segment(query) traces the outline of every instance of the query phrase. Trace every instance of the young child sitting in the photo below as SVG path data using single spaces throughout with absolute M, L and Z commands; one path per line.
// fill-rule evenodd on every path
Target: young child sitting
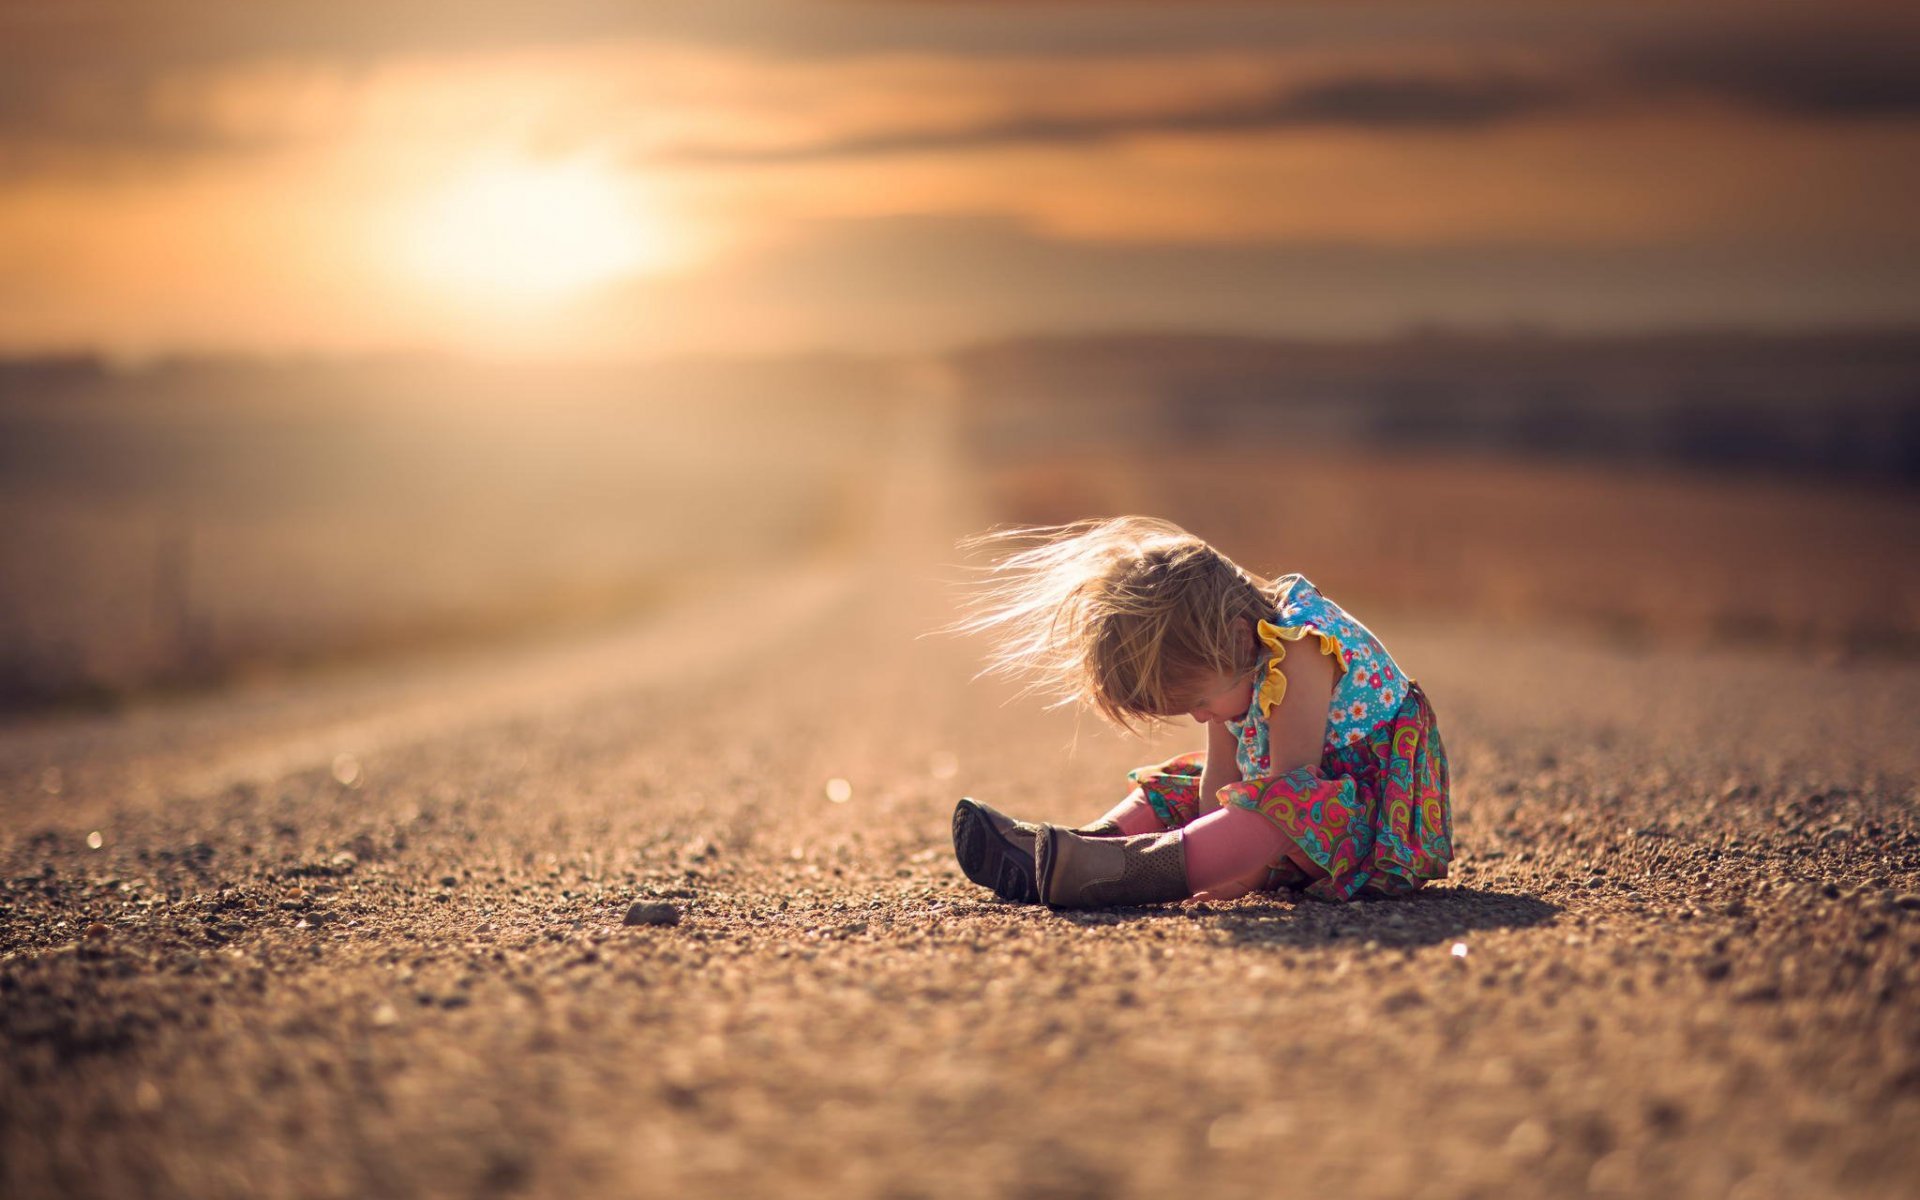
M 1079 907 L 1232 899 L 1256 890 L 1299 889 L 1325 900 L 1404 893 L 1445 875 L 1452 854 L 1447 762 L 1436 719 L 1425 696 L 1374 635 L 1297 573 L 1269 581 L 1248 573 L 1200 539 L 1165 521 L 1135 516 L 984 535 L 970 543 L 999 551 L 985 590 L 956 630 L 986 633 L 996 641 L 988 671 L 1024 676 L 1065 703 L 1082 702 L 1122 729 L 1184 714 L 1207 727 L 1207 749 L 1130 772 L 1133 792 L 1099 820 L 1076 829 L 1016 820 L 972 799 L 961 799 L 952 820 L 956 856 L 969 879 L 1012 901 Z

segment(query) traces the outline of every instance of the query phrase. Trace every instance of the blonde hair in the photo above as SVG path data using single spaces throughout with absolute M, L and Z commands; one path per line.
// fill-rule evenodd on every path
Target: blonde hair
M 1167 521 L 1143 516 L 1125 516 L 1060 525 L 995 530 L 963 540 L 962 549 L 988 551 L 993 558 L 954 632 L 988 634 L 994 641 L 984 673 L 1026 678 L 1027 690 L 1055 696 L 1055 706 L 1081 702 L 1124 730 L 1176 714 L 1192 703 L 1191 688 L 1210 673 L 1243 675 L 1256 665 L 1257 649 L 1238 631 L 1272 615 L 1273 585 L 1237 566 L 1203 540 Z

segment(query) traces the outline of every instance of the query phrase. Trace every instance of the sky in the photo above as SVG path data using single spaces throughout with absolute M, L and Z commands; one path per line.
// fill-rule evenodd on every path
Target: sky
M 1427 326 L 1587 331 L 1914 323 L 1920 305 L 1920 22 L 1882 3 L 1282 3 L 820 0 L 612 3 L 601 0 L 0 0 L 0 352 L 356 354 L 428 350 L 478 356 L 611 359 L 685 353 L 918 352 L 1018 334 L 1154 329 L 1362 338 Z

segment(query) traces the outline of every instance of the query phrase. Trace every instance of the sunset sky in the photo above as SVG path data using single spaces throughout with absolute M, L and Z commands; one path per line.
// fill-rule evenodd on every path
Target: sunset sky
M 1920 29 L 1893 4 L 1247 3 L 607 3 L 501 0 L 0 0 L 0 352 L 97 349 L 113 354 L 418 350 L 557 357 L 806 349 L 915 350 L 1022 332 L 1173 328 L 1351 336 L 1425 323 L 1601 329 L 1914 322 L 1920 306 Z

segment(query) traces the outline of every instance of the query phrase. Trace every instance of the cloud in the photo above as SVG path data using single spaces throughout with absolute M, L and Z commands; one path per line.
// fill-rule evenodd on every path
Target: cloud
M 1528 11 L 1440 1 L 1355 10 L 1285 4 L 840 2 L 667 0 L 641 5 L 592 0 L 420 0 L 387 6 L 324 0 L 145 0 L 137 5 L 0 3 L 0 171 L 93 157 L 154 165 L 272 148 L 325 130 L 197 125 L 191 113 L 156 111 L 154 96 L 182 76 L 214 76 L 276 63 L 356 77 L 393 61 L 464 66 L 535 48 L 623 47 L 644 79 L 648 54 L 701 54 L 731 64 L 722 79 L 812 65 L 822 77 L 800 107 L 741 120 L 725 94 L 686 97 L 694 124 L 717 132 L 696 142 L 665 141 L 650 161 L 781 164 L 1026 145 L 1072 147 L 1152 134 L 1199 137 L 1316 128 L 1455 132 L 1618 104 L 1720 101 L 1764 119 L 1862 120 L 1920 112 L 1920 41 L 1913 25 L 1842 3 L 1826 19 L 1785 24 L 1762 9 L 1647 10 L 1605 20 L 1578 3 Z M 1080 80 L 1124 82 L 1135 69 L 1193 76 L 1187 99 L 1130 97 L 1110 86 L 1105 105 L 1078 86 L 994 96 L 995 83 L 1012 64 L 1055 66 Z M 872 64 L 908 61 L 944 64 L 932 95 L 873 93 Z M 792 118 L 836 112 L 848 94 L 894 119 L 895 125 L 821 117 L 811 128 Z M 1229 55 L 1263 64 L 1270 86 L 1215 78 L 1212 64 Z M 747 132 L 762 125 L 785 130 L 779 137 Z
M 65 77 L 50 81 L 26 81 L 17 76 L 0 76 L 0 160 L 12 151 L 150 154 L 164 159 L 265 148 L 283 142 L 280 137 L 243 135 L 186 110 L 178 101 L 180 92 L 159 76 L 118 75 L 107 77 Z
M 520 47 L 628 40 L 732 50 L 769 56 L 818 59 L 898 53 L 942 53 L 961 57 L 1025 55 L 1086 59 L 1134 53 L 1179 53 L 1249 47 L 1296 48 L 1353 40 L 1355 19 L 1320 7 L 1240 3 L 1028 3 L 1007 7 L 969 3 L 887 3 L 811 0 L 425 0 L 378 4 L 357 0 L 142 0 L 132 3 L 107 0 L 0 0 L 0 76 L 81 68 L 93 71 L 193 67 L 264 58 L 306 58 L 357 64 L 389 56 L 459 54 Z M 1391 19 L 1393 41 L 1407 33 L 1428 38 L 1441 29 L 1485 30 L 1486 21 L 1462 21 L 1451 3 L 1414 4 Z
M 790 163 L 908 153 L 978 150 L 1016 145 L 1077 145 L 1151 134 L 1241 134 L 1311 126 L 1361 127 L 1378 129 L 1473 128 L 1557 110 L 1571 99 L 1564 89 L 1549 82 L 1504 74 L 1490 74 L 1469 80 L 1417 75 L 1361 75 L 1280 87 L 1252 96 L 1160 111 L 1016 116 L 958 128 L 936 129 L 912 128 L 772 147 L 674 146 L 647 156 L 650 160 L 705 165 Z
M 1630 46 L 1618 56 L 1618 71 L 1625 82 L 1645 89 L 1709 94 L 1764 113 L 1828 120 L 1866 119 L 1920 115 L 1920 28 L 1911 23 L 1904 27 L 1890 24 L 1835 27 L 1777 28 L 1761 34 L 1733 31 L 1664 39 Z
M 1472 130 L 1561 113 L 1606 114 L 1639 106 L 1677 107 L 1719 102 L 1761 120 L 1789 118 L 1847 122 L 1920 114 L 1920 23 L 1878 19 L 1736 28 L 1699 23 L 1595 47 L 1548 43 L 1521 50 L 1499 38 L 1395 52 L 1400 65 L 1381 66 L 1379 48 L 1252 53 L 1291 80 L 1221 98 L 1212 58 L 1188 55 L 1194 91 L 1215 90 L 1214 98 L 1184 104 L 1164 98 L 1156 108 L 1114 100 L 1105 110 L 1061 112 L 1059 101 L 1082 102 L 1083 92 L 1064 87 L 1015 98 L 1013 113 L 982 116 L 963 124 L 902 116 L 894 127 L 804 136 L 779 142 L 713 141 L 665 146 L 646 156 L 650 161 L 702 165 L 773 165 L 1030 146 L 1072 147 L 1147 135 L 1231 135 L 1313 128 L 1342 128 L 1396 133 Z M 1184 56 L 1172 53 L 1156 58 L 1115 58 L 1115 76 L 1149 61 L 1177 65 Z M 1086 79 L 1099 61 L 1078 58 L 1060 65 Z M 921 96 L 901 95 L 897 111 L 910 115 Z

